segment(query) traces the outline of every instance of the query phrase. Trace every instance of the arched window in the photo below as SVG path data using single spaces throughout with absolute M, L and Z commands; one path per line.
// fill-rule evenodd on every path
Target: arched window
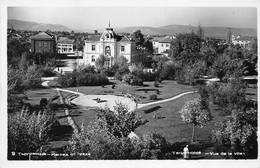
M 105 49 L 105 55 L 107 56 L 111 56 L 111 47 L 110 46 L 106 46 Z
M 95 57 L 96 56 L 92 55 L 92 62 L 95 62 Z

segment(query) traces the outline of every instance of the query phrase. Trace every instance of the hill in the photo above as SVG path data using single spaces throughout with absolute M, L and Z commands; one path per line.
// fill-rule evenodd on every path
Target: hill
M 143 26 L 137 27 L 115 28 L 114 30 L 119 33 L 121 32 L 130 33 L 134 32 L 134 31 L 140 29 L 143 34 L 158 35 L 174 35 L 180 33 L 187 33 L 191 31 L 192 28 L 195 33 L 196 33 L 197 29 L 198 28 L 193 26 L 177 25 L 167 25 L 169 26 L 157 27 L 158 28 L 150 27 L 141 27 Z M 227 29 L 226 27 L 201 27 L 204 29 L 204 33 L 205 37 L 225 38 Z M 249 35 L 253 36 L 257 36 L 257 29 L 249 28 L 231 28 L 232 34 L 236 35 L 237 34 Z
M 131 27 L 118 27 L 114 28 L 115 32 L 118 33 L 130 33 L 130 34 L 137 30 L 141 30 L 142 33 L 146 35 L 174 35 L 180 33 L 187 33 L 191 31 L 192 28 L 195 33 L 196 33 L 197 29 L 197 27 L 185 25 L 166 25 L 168 26 L 158 27 L 137 26 Z M 14 29 L 25 30 L 29 30 L 44 31 L 48 30 L 57 31 L 64 31 L 71 32 L 73 29 L 68 28 L 62 25 L 51 24 L 39 23 L 10 19 L 9 21 L 8 19 L 8 28 L 11 28 L 13 26 Z M 202 27 L 204 30 L 204 36 L 206 37 L 225 38 L 227 28 L 225 27 Z M 257 29 L 249 28 L 232 28 L 232 34 L 236 35 L 239 34 L 246 35 L 257 36 Z M 94 33 L 94 30 L 86 29 L 73 30 L 76 32 L 83 32 Z M 105 29 L 106 28 L 102 28 L 97 30 L 102 33 Z
M 26 21 L 22 21 L 13 19 L 9 19 L 7 23 L 8 28 L 9 28 L 13 27 L 14 29 L 23 30 L 27 30 L 44 31 L 48 30 L 57 31 L 68 31 L 68 32 L 72 31 L 72 30 L 62 25 L 51 24 L 41 23 L 32 22 Z

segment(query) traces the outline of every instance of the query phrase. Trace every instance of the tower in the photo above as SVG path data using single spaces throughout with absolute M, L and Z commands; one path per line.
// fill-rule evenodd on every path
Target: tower
M 231 28 L 227 28 L 226 39 L 226 43 L 229 43 L 227 44 L 231 43 L 232 37 Z

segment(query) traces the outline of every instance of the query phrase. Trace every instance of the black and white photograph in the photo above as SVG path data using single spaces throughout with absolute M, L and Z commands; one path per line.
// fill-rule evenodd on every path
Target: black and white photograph
M 182 2 L 165 0 L 159 1 L 103 1 L 99 2 L 67 1 L 9 1 L 2 0 L 1 5 L 1 88 L 1 142 L 1 167 L 20 165 L 46 163 L 50 166 L 57 162 L 66 166 L 77 166 L 77 163 L 86 164 L 95 162 L 93 166 L 110 167 L 120 164 L 127 167 L 145 166 L 146 161 L 149 167 L 162 166 L 172 167 L 176 166 L 203 167 L 205 162 L 210 166 L 219 167 L 226 164 L 239 164 L 235 167 L 257 166 L 258 156 L 258 27 L 259 1 L 238 2 L 229 0 L 226 4 L 214 1 L 203 4 L 187 1 Z M 153 165 L 154 160 L 160 160 Z

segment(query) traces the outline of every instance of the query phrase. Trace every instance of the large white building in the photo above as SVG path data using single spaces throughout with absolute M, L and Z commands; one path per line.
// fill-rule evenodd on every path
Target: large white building
M 133 63 L 144 62 L 146 59 L 147 54 L 145 50 L 138 50 L 136 45 L 135 42 L 128 38 L 129 37 L 117 35 L 110 26 L 101 34 L 103 35 L 94 35 L 86 40 L 85 42 L 83 60 L 82 60 L 84 64 L 88 64 L 93 65 L 95 66 L 95 62 L 100 55 L 102 54 L 104 55 L 106 60 L 105 65 L 107 66 L 111 66 L 115 63 L 116 63 L 119 57 L 123 56 L 127 59 L 129 63 Z
M 254 43 L 256 43 L 257 39 L 257 37 L 255 36 L 250 36 L 236 35 L 238 36 L 233 35 L 232 38 L 232 42 L 234 45 L 238 44 L 242 47 L 246 48 L 249 47 Z

